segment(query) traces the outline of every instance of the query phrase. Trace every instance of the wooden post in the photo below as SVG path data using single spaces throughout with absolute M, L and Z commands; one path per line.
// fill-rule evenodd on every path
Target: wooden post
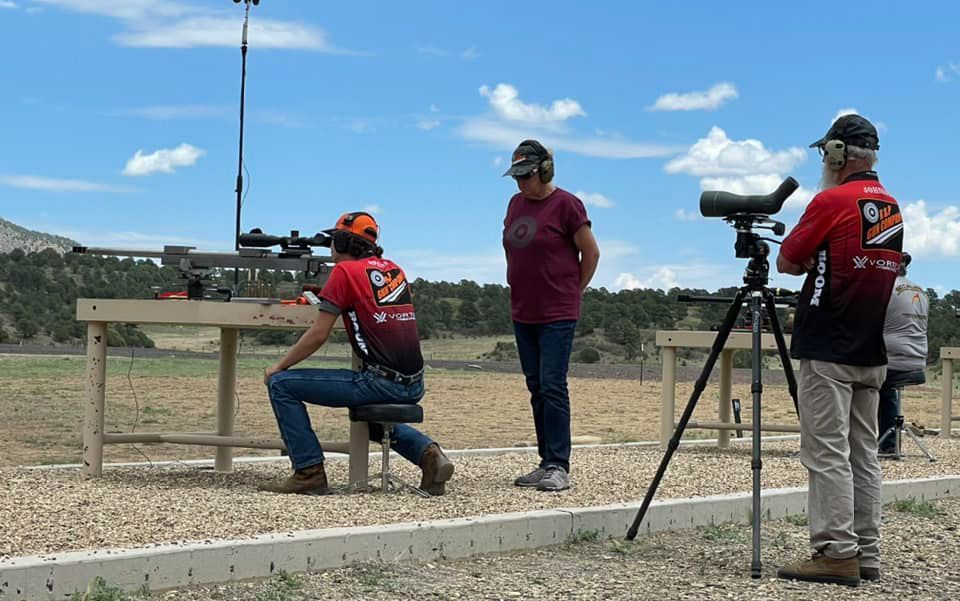
M 83 444 L 82 459 L 84 477 L 97 478 L 102 475 L 106 370 L 107 330 L 107 323 L 90 321 L 87 326 L 87 360 L 86 401 L 84 413 Z
M 220 333 L 220 350 L 218 380 L 217 415 L 217 436 L 232 436 L 234 427 L 234 411 L 236 388 L 238 337 L 239 330 L 235 328 L 222 327 Z M 232 471 L 233 447 L 221 446 L 216 448 L 215 463 L 215 473 L 228 473 Z
M 369 433 L 369 425 L 365 422 L 357 422 L 351 421 L 349 436 L 349 463 L 348 486 L 352 487 L 357 484 L 366 481 L 368 477 Z M 359 371 L 362 367 L 362 361 L 353 353 L 352 358 L 352 370 Z
M 662 449 L 666 449 L 674 430 L 675 410 L 675 383 L 676 347 L 665 346 L 661 348 L 662 372 L 662 394 L 660 440 Z
M 953 359 L 941 353 L 943 369 L 942 379 L 941 437 L 948 440 L 952 434 L 952 402 L 953 380 Z
M 724 423 L 731 423 L 732 377 L 733 351 L 725 349 L 721 352 L 720 361 L 720 373 L 719 390 L 718 421 Z M 729 448 L 731 432 L 725 429 L 718 431 L 718 448 Z

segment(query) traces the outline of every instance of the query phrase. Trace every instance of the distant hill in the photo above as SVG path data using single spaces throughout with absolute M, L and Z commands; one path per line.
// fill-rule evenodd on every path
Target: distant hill
M 78 243 L 68 238 L 27 229 L 4 219 L 0 218 L 0 253 L 8 253 L 15 249 L 20 249 L 27 253 L 39 251 L 50 248 L 61 254 L 69 250 Z

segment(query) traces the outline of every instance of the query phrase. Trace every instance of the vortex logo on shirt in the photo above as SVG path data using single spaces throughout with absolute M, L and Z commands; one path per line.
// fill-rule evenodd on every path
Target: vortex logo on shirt
M 536 234 L 537 228 L 537 221 L 532 217 L 521 217 L 512 222 L 509 226 L 506 234 L 506 238 L 510 245 L 516 248 L 523 248 L 529 245 L 532 241 Z
M 816 267 L 817 275 L 814 280 L 814 289 L 810 301 L 810 306 L 819 306 L 823 290 L 826 284 L 827 260 L 827 250 L 820 250 L 817 255 L 817 262 Z

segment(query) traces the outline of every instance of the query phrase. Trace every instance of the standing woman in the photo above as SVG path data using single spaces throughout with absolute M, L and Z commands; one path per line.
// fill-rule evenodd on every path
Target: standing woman
M 553 184 L 554 166 L 552 153 L 537 140 L 524 140 L 513 153 L 511 167 L 504 175 L 514 177 L 520 191 L 510 199 L 504 223 L 503 241 L 507 262 L 507 279 L 511 292 L 511 312 L 519 356 L 530 394 L 540 462 L 535 470 L 516 479 L 514 485 L 546 491 L 560 491 L 569 488 L 569 463 L 571 448 L 570 421 L 570 403 L 567 382 L 567 371 L 582 295 L 594 274 L 599 260 L 599 251 L 584 205 L 577 197 Z

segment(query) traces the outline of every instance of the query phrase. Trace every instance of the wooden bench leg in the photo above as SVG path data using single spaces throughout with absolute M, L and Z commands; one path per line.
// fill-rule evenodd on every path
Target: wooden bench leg
M 349 451 L 349 467 L 348 486 L 352 487 L 367 480 L 368 476 L 369 432 L 369 425 L 365 422 L 350 422 Z

